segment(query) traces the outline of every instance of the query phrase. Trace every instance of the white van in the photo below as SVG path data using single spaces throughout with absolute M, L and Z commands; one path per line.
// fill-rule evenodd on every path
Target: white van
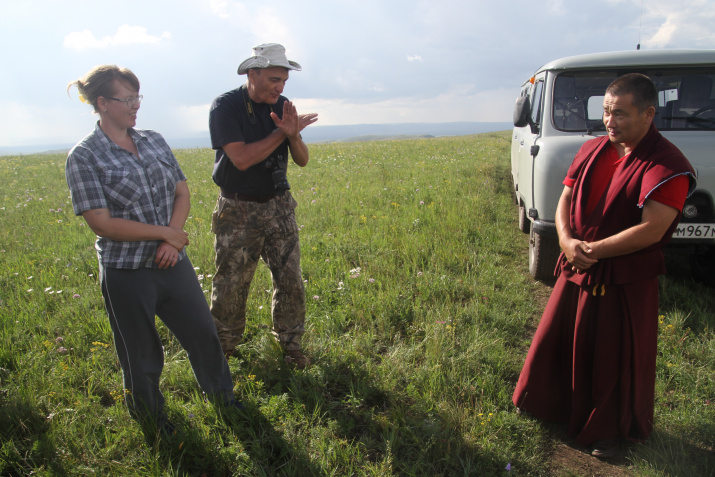
M 606 87 L 618 76 L 633 72 L 646 74 L 654 81 L 659 93 L 659 102 L 654 123 L 658 130 L 684 153 L 698 173 L 697 190 L 686 202 L 681 221 L 667 250 L 688 253 L 692 258 L 692 271 L 697 278 L 708 280 L 715 278 L 715 209 L 713 205 L 715 188 L 715 50 L 642 50 L 583 55 L 558 59 L 541 67 L 523 84 L 516 102 L 511 153 L 511 168 L 521 231 L 530 233 L 529 250 L 529 272 L 537 280 L 551 280 L 560 250 L 554 222 L 557 203 L 563 189 L 562 181 L 578 149 L 587 140 L 605 133 L 602 103 Z

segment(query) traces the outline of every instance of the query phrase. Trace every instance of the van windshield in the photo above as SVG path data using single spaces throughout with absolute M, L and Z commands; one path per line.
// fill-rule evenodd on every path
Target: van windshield
M 648 75 L 654 82 L 658 91 L 658 105 L 654 123 L 659 130 L 681 130 L 686 129 L 715 130 L 715 68 L 656 68 L 641 70 L 624 69 L 617 70 L 570 71 L 559 73 L 554 82 L 552 117 L 554 126 L 558 129 L 565 131 L 597 131 L 605 129 L 602 120 L 603 108 L 602 103 L 606 88 L 617 77 L 630 72 L 638 72 Z

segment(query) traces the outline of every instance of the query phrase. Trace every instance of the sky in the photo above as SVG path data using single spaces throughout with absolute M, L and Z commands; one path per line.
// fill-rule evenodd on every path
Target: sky
M 681 48 L 715 49 L 715 0 L 439 0 L 271 0 L 128 0 L 111 2 L 103 0 L 0 0 L 0 149 L 12 146 L 74 144 L 91 131 L 97 119 L 91 107 L 80 102 L 74 87 L 67 94 L 67 85 L 101 63 L 129 67 L 139 78 L 144 97 L 136 127 L 160 131 L 167 139 L 207 136 L 209 107 L 215 96 L 244 84 L 245 76 L 236 75 L 237 66 L 252 54 L 252 46 L 271 41 L 285 45 L 288 58 L 301 64 L 303 71 L 291 73 L 283 95 L 294 101 L 299 113 L 319 113 L 318 125 L 511 121 L 514 101 L 523 82 L 542 64 L 564 56 L 619 50 Z

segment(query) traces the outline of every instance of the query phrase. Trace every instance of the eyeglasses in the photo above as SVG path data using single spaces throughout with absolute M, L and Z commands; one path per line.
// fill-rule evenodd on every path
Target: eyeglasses
M 121 99 L 110 97 L 105 98 L 107 99 L 125 103 L 129 108 L 131 108 L 135 106 L 135 104 L 139 104 L 141 103 L 143 99 L 143 95 L 138 95 L 137 97 L 125 99 Z

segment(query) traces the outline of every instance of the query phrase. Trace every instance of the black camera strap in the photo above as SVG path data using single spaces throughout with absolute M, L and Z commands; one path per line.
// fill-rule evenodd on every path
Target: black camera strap
M 246 85 L 242 90 L 244 103 L 249 119 L 250 125 L 257 125 L 257 118 L 254 110 L 253 103 L 248 94 L 247 89 L 248 89 Z M 270 107 L 271 112 L 275 112 L 272 104 L 269 104 L 269 109 Z

